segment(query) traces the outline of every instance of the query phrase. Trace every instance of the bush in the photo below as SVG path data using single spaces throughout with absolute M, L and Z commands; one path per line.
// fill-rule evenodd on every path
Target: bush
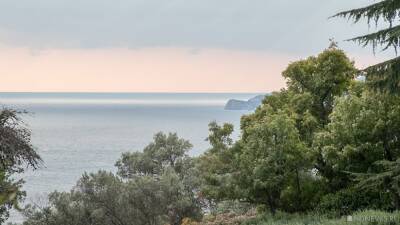
M 232 213 L 240 215 L 241 214 L 245 214 L 254 208 L 251 204 L 237 201 L 223 201 L 219 203 L 218 203 L 215 210 L 215 214 L 221 214 Z
M 250 220 L 256 218 L 257 212 L 256 214 L 256 210 L 252 209 L 244 213 L 237 213 L 231 212 L 205 216 L 204 219 L 197 225 L 239 225 L 245 223 L 245 222 Z M 193 225 L 195 224 L 191 224 L 189 225 Z
M 391 202 L 389 193 L 382 193 L 370 191 L 366 192 L 361 191 L 353 189 L 345 189 L 333 194 L 329 194 L 323 197 L 318 207 L 318 211 L 325 214 L 329 214 L 335 216 L 339 216 L 348 215 L 359 210 L 374 209 L 389 210 L 393 210 Z

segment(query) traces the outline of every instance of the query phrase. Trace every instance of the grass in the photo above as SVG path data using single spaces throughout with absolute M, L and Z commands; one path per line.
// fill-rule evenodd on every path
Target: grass
M 393 212 L 393 213 L 378 211 L 370 210 L 354 213 L 351 217 L 344 217 L 332 219 L 327 216 L 315 215 L 305 215 L 293 214 L 279 213 L 273 217 L 269 214 L 260 215 L 255 218 L 242 222 L 241 225 L 395 225 L 400 224 L 400 212 Z

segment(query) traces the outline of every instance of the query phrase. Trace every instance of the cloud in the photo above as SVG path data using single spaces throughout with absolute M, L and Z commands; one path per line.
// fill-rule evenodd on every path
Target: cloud
M 13 48 L 1 47 L 0 52 L 0 73 L 2 77 L 0 84 L 0 91 L 13 91 L 46 92 L 50 91 L 67 92 L 154 92 L 260 92 L 278 90 L 285 85 L 283 78 L 279 75 L 289 61 L 295 59 L 293 56 L 272 54 L 250 51 L 235 51 L 208 49 L 203 49 L 201 54 L 191 54 L 190 49 L 168 48 L 158 48 L 133 50 L 113 48 L 103 49 L 59 49 L 43 50 L 38 54 L 34 54 L 27 48 Z
M 364 5 L 373 2 L 372 0 L 349 1 L 345 0 L 224 0 L 43 0 L 1 0 L 0 5 L 0 40 L 2 44 L 35 48 L 136 48 L 159 47 L 180 47 L 196 49 L 209 48 L 280 51 L 284 52 L 315 53 L 328 45 L 328 38 L 335 37 L 339 41 L 357 34 L 367 32 L 367 26 L 353 26 L 340 19 L 327 20 L 329 16 L 341 10 Z M 344 47 L 352 49 L 358 49 L 355 44 L 345 43 L 339 43 Z

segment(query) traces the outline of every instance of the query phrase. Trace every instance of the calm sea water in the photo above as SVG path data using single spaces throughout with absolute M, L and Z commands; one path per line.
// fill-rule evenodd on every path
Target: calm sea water
M 233 123 L 236 129 L 234 137 L 238 137 L 239 131 L 240 117 L 249 111 L 230 111 L 224 110 L 224 104 L 231 98 L 246 100 L 258 94 L 173 94 L 158 93 L 154 94 L 134 93 L 29 93 L 0 93 L 0 104 L 15 108 L 29 110 L 29 114 L 24 116 L 24 120 L 32 131 L 32 142 L 44 160 L 44 166 L 36 171 L 29 171 L 21 176 L 26 182 L 24 188 L 27 192 L 27 203 L 43 201 L 47 194 L 55 190 L 62 191 L 69 191 L 84 172 L 94 172 L 100 169 L 115 171 L 114 164 L 123 151 L 141 151 L 152 139 L 153 134 L 159 131 L 168 132 L 177 132 L 179 136 L 189 140 L 194 146 L 190 154 L 198 155 L 205 151 L 209 146 L 205 139 L 208 134 L 208 123 L 212 121 Z M 13 213 L 11 221 L 20 221 L 21 217 Z

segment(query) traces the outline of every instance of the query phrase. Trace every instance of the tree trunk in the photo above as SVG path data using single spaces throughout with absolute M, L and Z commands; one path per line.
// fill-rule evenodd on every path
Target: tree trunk
M 276 208 L 272 197 L 269 193 L 268 196 L 267 202 L 270 208 L 270 211 L 273 216 L 275 216 L 276 212 Z
M 297 204 L 296 209 L 298 211 L 300 211 L 302 200 L 301 190 L 300 181 L 299 171 L 296 167 L 296 177 L 297 193 L 297 202 L 298 200 Z
M 400 210 L 400 196 L 398 194 L 394 194 L 395 196 L 394 195 L 395 203 L 395 208 L 397 211 Z
M 394 182 L 388 179 L 387 178 L 384 182 L 384 184 L 387 188 L 387 191 L 388 189 L 390 193 L 393 197 L 393 200 L 394 206 L 396 210 L 400 210 L 400 196 L 398 191 L 392 186 L 391 187 L 391 182 Z
M 384 137 L 381 139 L 383 139 L 384 155 L 385 159 L 389 161 L 393 161 L 393 157 L 390 150 L 389 142 L 388 137 L 389 133 L 388 130 L 387 123 L 389 119 L 387 114 L 389 110 L 389 108 L 388 104 L 384 103 L 384 107 L 385 111 L 384 120 L 385 124 L 384 129 Z
M 400 197 L 398 193 L 395 189 L 391 188 L 390 187 L 390 192 L 392 193 L 394 201 L 394 205 L 396 210 L 400 210 Z

